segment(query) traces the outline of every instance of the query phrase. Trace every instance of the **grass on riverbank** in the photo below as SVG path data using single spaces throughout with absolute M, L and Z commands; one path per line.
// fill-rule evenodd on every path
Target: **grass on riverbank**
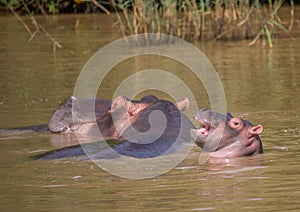
M 113 5 L 118 19 L 118 24 L 123 35 L 124 36 L 142 33 L 158 33 L 172 35 L 188 40 L 231 40 L 250 39 L 249 45 L 252 45 L 260 39 L 267 41 L 269 47 L 272 47 L 273 40 L 274 36 L 277 31 L 283 31 L 288 32 L 292 29 L 294 21 L 294 4 L 293 0 L 286 1 L 284 0 L 269 0 L 263 4 L 258 0 L 249 1 L 245 0 L 167 0 L 163 1 L 149 0 L 140 0 L 132 1 L 124 0 L 114 1 Z M 277 13 L 284 3 L 289 3 L 290 11 L 290 22 L 285 27 Z
M 54 49 L 61 46 L 43 27 L 36 22 L 33 14 L 39 13 L 43 14 L 58 13 L 61 11 L 67 11 L 70 6 L 74 9 L 76 5 L 80 5 L 84 8 L 89 8 L 88 12 L 97 12 L 95 8 L 109 15 L 111 10 L 114 10 L 117 18 L 116 26 L 118 26 L 123 36 L 133 35 L 143 33 L 155 33 L 171 35 L 190 41 L 233 40 L 239 40 L 244 39 L 249 40 L 249 45 L 255 44 L 258 40 L 262 40 L 272 48 L 274 35 L 279 32 L 290 32 L 294 23 L 294 0 L 133 0 L 112 0 L 108 1 L 86 0 L 62 1 L 46 0 L 41 1 L 35 0 L 0 0 L 0 5 L 4 6 L 19 19 L 31 36 L 30 40 L 35 36 L 36 32 L 43 31 L 54 42 Z M 289 7 L 290 17 L 289 23 L 283 23 L 278 14 L 279 9 L 284 5 Z M 30 17 L 35 29 L 33 33 L 19 15 L 20 11 Z

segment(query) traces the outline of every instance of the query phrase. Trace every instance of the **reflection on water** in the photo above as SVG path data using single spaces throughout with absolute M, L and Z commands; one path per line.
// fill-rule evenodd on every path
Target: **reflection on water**
M 91 162 L 68 159 L 48 161 L 34 161 L 31 157 L 46 151 L 58 148 L 56 142 L 64 138 L 46 133 L 13 135 L 1 135 L 0 161 L 0 181 L 2 191 L 0 195 L 1 211 L 63 210 L 144 211 L 168 211 L 172 210 L 183 211 L 221 210 L 229 211 L 252 210 L 264 211 L 269 210 L 287 211 L 299 209 L 300 184 L 299 177 L 300 159 L 299 155 L 300 129 L 299 117 L 300 57 L 300 39 L 292 40 L 276 40 L 273 49 L 264 49 L 259 46 L 248 48 L 245 42 L 196 44 L 207 56 L 215 67 L 222 81 L 226 93 L 228 110 L 235 115 L 240 115 L 254 123 L 263 125 L 265 130 L 261 137 L 264 144 L 265 154 L 256 156 L 225 160 L 211 160 L 204 164 L 198 164 L 199 150 L 196 146 L 190 156 L 176 168 L 165 174 L 154 178 L 142 180 L 129 180 L 110 175 Z M 46 19 L 40 16 L 39 20 L 66 48 L 56 52 L 57 58 L 54 64 L 51 41 L 41 34 L 27 44 L 28 36 L 20 24 L 12 17 L 0 17 L 1 60 L 0 73 L 0 128 L 14 127 L 46 123 L 57 105 L 72 94 L 76 79 L 81 69 L 93 53 L 106 44 L 120 37 L 119 32 L 111 27 L 114 22 L 113 18 L 79 15 L 81 16 L 62 16 Z M 146 57 L 142 59 L 125 61 L 113 70 L 106 78 L 100 96 L 110 98 L 114 89 L 124 78 L 140 68 L 155 68 L 159 62 L 168 70 L 174 73 L 190 86 L 199 104 L 204 107 L 210 107 L 209 101 L 201 83 L 188 70 L 167 58 Z M 83 24 L 77 29 L 73 27 L 77 19 Z M 187 111 L 190 118 L 194 111 Z M 158 95 L 164 96 L 158 92 L 150 91 Z

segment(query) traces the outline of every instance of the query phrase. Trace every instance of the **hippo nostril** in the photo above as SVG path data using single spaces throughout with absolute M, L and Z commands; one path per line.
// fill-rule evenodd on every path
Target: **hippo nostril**
M 204 112 L 208 110 L 207 108 L 203 108 L 198 112 Z
M 207 111 L 209 112 L 209 116 L 212 117 L 216 116 L 215 115 L 215 112 L 214 112 L 210 110 L 211 111 Z
M 211 122 L 209 120 L 204 118 L 202 121 L 206 124 L 209 124 Z

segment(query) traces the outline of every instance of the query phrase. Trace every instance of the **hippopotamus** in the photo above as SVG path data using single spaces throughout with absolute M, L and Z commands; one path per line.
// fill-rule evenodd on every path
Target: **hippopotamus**
M 140 112 L 144 110 L 151 111 L 155 108 L 161 111 L 165 114 L 175 111 L 185 111 L 189 106 L 189 99 L 184 98 L 174 104 L 166 100 L 160 100 L 156 97 L 152 95 L 148 95 L 137 101 L 128 98 L 124 96 L 118 96 L 113 101 L 90 98 L 83 99 L 77 98 L 73 96 L 68 99 L 57 108 L 52 116 L 48 125 L 49 132 L 60 133 L 66 133 L 89 134 L 94 131 L 91 130 L 96 124 L 101 133 L 104 137 L 104 139 L 116 139 L 120 136 L 118 132 L 116 132 L 116 128 L 122 133 L 128 126 L 133 124 L 141 127 L 141 123 L 146 123 L 145 116 L 144 118 Z M 167 108 L 161 108 L 161 105 L 165 105 Z M 93 103 L 95 107 L 92 107 Z
M 256 154 L 263 153 L 262 143 L 260 139 L 259 134 L 263 131 L 263 127 L 260 125 L 255 126 L 251 123 L 239 117 L 234 117 L 229 113 L 223 114 L 219 113 L 203 108 L 194 115 L 195 120 L 198 121 L 202 126 L 198 129 L 190 129 L 191 138 L 195 141 L 197 145 L 201 147 L 204 152 L 208 152 L 211 157 L 220 158 L 231 158 Z
M 118 154 L 128 156 L 140 158 L 149 158 L 173 152 L 186 142 L 191 142 L 189 132 L 190 128 L 195 128 L 191 122 L 182 112 L 188 108 L 189 102 L 187 97 L 175 103 L 165 100 L 161 100 L 151 94 L 139 100 L 131 100 L 124 96 L 120 96 L 113 100 L 112 102 L 92 99 L 80 99 L 72 97 L 60 106 L 54 113 L 48 125 L 49 131 L 57 133 L 66 133 L 89 134 L 92 136 L 98 129 L 101 134 L 103 140 L 107 140 L 122 141 L 122 143 L 113 147 L 113 151 L 100 151 L 93 155 L 94 159 L 118 157 Z M 72 148 L 65 148 L 43 155 L 40 159 L 60 158 L 85 154 L 80 146 Z M 87 104 L 95 104 L 95 112 L 91 111 L 87 111 Z
M 201 124 L 201 128 L 197 129 L 183 113 L 189 106 L 189 100 L 185 98 L 175 103 L 166 100 L 162 100 L 152 95 L 148 95 L 140 100 L 132 100 L 124 96 L 119 96 L 112 101 L 89 98 L 83 99 L 75 97 L 71 97 L 58 107 L 51 118 L 48 125 L 44 125 L 19 128 L 20 130 L 41 132 L 48 131 L 53 133 L 66 134 L 70 133 L 75 134 L 77 138 L 82 135 L 92 137 L 100 134 L 100 140 L 98 135 L 96 141 L 112 140 L 119 143 L 110 150 L 102 150 L 93 154 L 93 158 L 97 159 L 118 157 L 118 155 L 122 155 L 140 158 L 149 158 L 174 152 L 178 149 L 183 148 L 183 144 L 190 143 L 193 141 L 212 157 L 219 158 L 231 158 L 256 154 L 263 153 L 263 149 L 259 134 L 264 130 L 260 124 L 255 126 L 249 122 L 238 117 L 233 117 L 230 113 L 222 114 L 206 109 L 202 109 L 195 114 L 194 118 Z M 46 153 L 39 157 L 41 159 L 48 159 L 61 158 L 82 155 L 85 153 L 81 146 L 73 146 Z M 96 140 L 88 139 L 88 143 Z

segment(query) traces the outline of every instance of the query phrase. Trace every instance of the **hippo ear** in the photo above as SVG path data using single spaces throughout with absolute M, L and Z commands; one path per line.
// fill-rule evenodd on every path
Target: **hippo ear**
M 251 127 L 249 131 L 251 135 L 256 135 L 260 134 L 263 130 L 263 129 L 262 125 L 259 125 Z
M 75 96 L 71 96 L 70 99 L 73 101 L 71 102 L 76 101 L 77 101 L 77 98 Z
M 189 104 L 189 99 L 185 97 L 186 98 L 184 98 L 181 100 L 176 102 L 175 104 L 177 108 L 181 111 L 185 111 L 189 108 L 190 102 Z
M 134 102 L 130 102 L 128 109 L 128 113 L 132 116 L 134 116 L 138 114 L 139 112 L 143 110 L 149 106 L 149 104 L 145 103 L 138 102 L 132 103 Z
M 111 106 L 111 112 L 117 111 L 119 109 L 126 106 L 126 102 L 127 100 L 125 96 L 119 96 L 117 97 L 112 101 Z

